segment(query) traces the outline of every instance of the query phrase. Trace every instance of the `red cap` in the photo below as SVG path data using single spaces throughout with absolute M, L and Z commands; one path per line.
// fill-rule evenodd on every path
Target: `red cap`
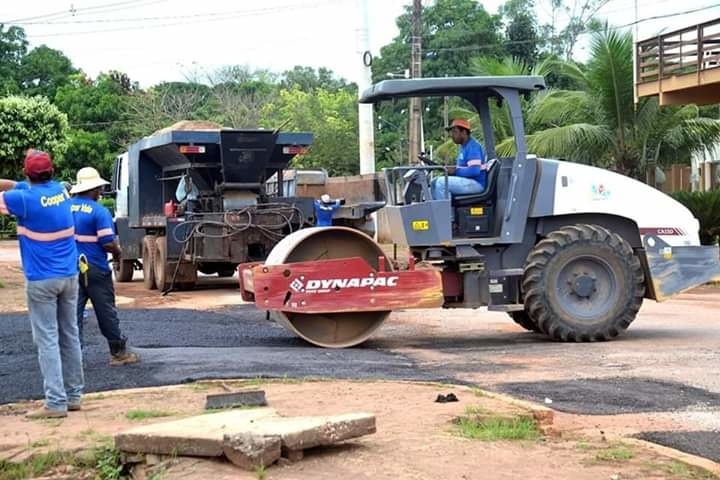
M 29 149 L 26 154 L 24 162 L 24 174 L 29 177 L 32 176 L 37 176 L 43 173 L 53 173 L 53 166 L 51 158 L 49 154 L 41 150 Z
M 469 131 L 472 131 L 471 126 L 468 120 L 464 119 L 454 119 L 449 127 L 446 128 L 446 130 L 450 130 L 454 127 L 458 127 L 463 128 Z

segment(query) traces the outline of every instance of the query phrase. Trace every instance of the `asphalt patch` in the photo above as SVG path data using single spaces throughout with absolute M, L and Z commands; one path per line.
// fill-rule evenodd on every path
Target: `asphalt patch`
M 499 384 L 498 388 L 505 393 L 544 404 L 546 398 L 553 402 L 548 406 L 559 411 L 573 413 L 595 415 L 609 415 L 633 413 L 674 411 L 691 407 L 720 407 L 720 394 L 680 383 L 644 378 L 603 378 L 599 379 L 582 379 L 566 381 L 551 381 Z
M 437 381 L 450 383 L 452 379 L 419 368 L 405 356 L 377 348 L 370 344 L 348 349 L 324 349 L 311 346 L 275 323 L 266 320 L 264 313 L 250 306 L 238 306 L 214 311 L 198 311 L 179 309 L 123 309 L 119 311 L 122 331 L 129 339 L 129 344 L 141 357 L 142 363 L 120 367 L 109 367 L 109 349 L 92 313 L 85 327 L 84 355 L 86 392 L 176 384 L 210 378 L 301 378 L 312 377 L 354 379 L 375 379 Z M 0 315 L 0 404 L 28 399 L 42 398 L 42 381 L 27 314 Z
M 660 431 L 656 432 L 643 432 L 635 437 L 658 444 L 715 461 L 720 463 L 720 432 L 702 431 Z

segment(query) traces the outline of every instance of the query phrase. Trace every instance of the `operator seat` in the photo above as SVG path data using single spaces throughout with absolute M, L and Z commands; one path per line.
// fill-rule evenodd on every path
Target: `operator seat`
M 481 203 L 485 203 L 494 198 L 497 187 L 501 161 L 496 161 L 487 174 L 487 184 L 485 189 L 483 192 L 463 195 L 452 195 L 452 203 L 453 207 L 458 207 L 469 206 Z

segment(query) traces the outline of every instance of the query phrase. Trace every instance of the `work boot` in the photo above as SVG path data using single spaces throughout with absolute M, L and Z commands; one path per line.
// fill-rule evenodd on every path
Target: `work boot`
M 63 410 L 56 410 L 50 409 L 46 407 L 42 407 L 42 408 L 29 412 L 24 416 L 28 419 L 47 419 L 62 418 L 67 417 L 67 411 Z
M 136 353 L 125 350 L 111 356 L 110 366 L 120 366 L 137 363 L 140 361 L 140 357 Z
M 80 399 L 76 401 L 68 401 L 67 408 L 68 411 L 80 411 L 82 408 Z

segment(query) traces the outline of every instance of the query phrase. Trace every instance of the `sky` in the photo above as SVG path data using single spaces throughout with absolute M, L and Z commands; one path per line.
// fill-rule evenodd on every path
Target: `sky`
M 202 0 L 5 0 L 0 3 L 0 23 L 20 25 L 25 29 L 31 48 L 42 44 L 63 51 L 75 65 L 94 78 L 101 71 L 120 70 L 145 87 L 164 81 L 180 80 L 212 71 L 224 65 L 244 65 L 281 72 L 297 65 L 329 68 L 344 78 L 355 80 L 361 68 L 357 48 L 357 0 Z M 639 38 L 647 38 L 664 29 L 668 31 L 720 17 L 720 0 L 610 0 L 597 14 L 614 25 L 624 25 L 636 20 L 634 4 L 638 3 L 638 19 L 709 7 L 702 11 L 642 22 L 638 25 Z M 371 51 L 374 55 L 397 34 L 395 20 L 411 0 L 367 0 L 369 5 L 370 37 Z M 538 0 L 537 16 L 542 22 L 550 19 L 549 0 Z M 578 43 L 575 56 L 580 60 L 587 58 L 588 40 L 585 35 Z M 495 13 L 503 0 L 483 0 L 485 10 Z

